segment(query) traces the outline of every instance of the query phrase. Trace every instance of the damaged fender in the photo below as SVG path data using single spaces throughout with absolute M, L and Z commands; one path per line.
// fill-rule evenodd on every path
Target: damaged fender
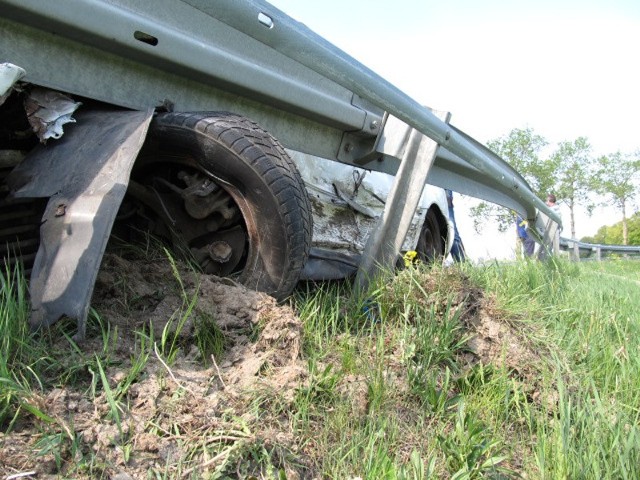
M 49 326 L 64 315 L 78 320 L 77 340 L 83 338 L 90 301 L 99 266 L 118 210 L 126 191 L 132 166 L 143 143 L 154 111 L 93 110 L 76 113 L 77 124 L 70 126 L 63 138 L 47 146 L 41 145 L 31 152 L 11 174 L 7 180 L 14 198 L 50 198 L 43 216 L 40 231 L 40 244 L 31 275 L 30 289 L 31 309 L 30 326 L 34 329 Z
M 1 106 L 11 93 L 15 85 L 26 73 L 24 69 L 18 66 L 8 63 L 0 63 L 0 104 Z

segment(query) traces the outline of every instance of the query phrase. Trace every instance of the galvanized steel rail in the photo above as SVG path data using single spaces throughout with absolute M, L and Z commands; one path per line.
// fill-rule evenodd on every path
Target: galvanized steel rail
M 309 29 L 266 2 L 259 0 L 159 0 L 147 3 L 118 0 L 67 0 L 59 2 L 43 2 L 36 0 L 0 0 L 0 20 L 6 18 L 10 23 L 1 26 L 11 36 L 0 44 L 3 59 L 27 69 L 27 81 L 42 80 L 45 72 L 58 80 L 49 83 L 51 88 L 63 88 L 62 82 L 76 82 L 80 94 L 139 109 L 155 107 L 163 90 L 174 89 L 169 96 L 179 110 L 190 111 L 203 104 L 223 108 L 237 108 L 266 126 L 288 147 L 372 169 L 395 173 L 398 163 L 396 159 L 360 164 L 343 151 L 336 152 L 335 141 L 342 132 L 353 132 L 373 145 L 381 126 L 380 117 L 386 111 L 435 141 L 441 146 L 428 179 L 430 183 L 498 203 L 517 211 L 536 226 L 538 210 L 560 221 L 532 191 L 528 184 L 514 169 L 488 149 L 464 133 L 440 120 L 428 109 Z M 92 79 L 104 89 L 104 76 L 96 75 L 102 65 L 79 45 L 95 47 L 112 55 L 103 62 L 112 75 L 123 75 L 113 55 L 127 59 L 136 69 L 137 78 L 113 78 L 124 88 L 99 92 L 90 90 Z M 56 71 L 56 61 L 61 49 L 75 48 L 82 55 L 86 78 L 72 78 L 80 73 L 74 61 L 69 71 Z M 191 96 L 178 81 L 179 77 L 232 92 L 234 98 L 203 91 Z M 300 115 L 332 130 L 315 129 L 316 134 L 309 135 L 309 126 L 300 126 L 300 120 L 283 116 L 282 111 Z M 27 57 L 17 44 L 30 36 L 36 38 Z M 57 34 L 51 37 L 33 36 L 45 24 Z M 146 70 L 146 65 L 166 71 L 171 75 L 159 78 Z M 36 30 L 15 32 L 13 21 L 30 26 Z M 136 80 L 145 80 L 146 92 L 136 88 Z M 253 104 L 243 102 L 242 98 L 255 100 Z
M 560 250 L 573 252 L 577 246 L 579 253 L 586 254 L 589 256 L 594 255 L 597 260 L 601 260 L 604 253 L 605 254 L 636 255 L 640 255 L 640 245 L 623 245 L 601 244 L 595 244 L 579 241 L 572 239 L 561 237 L 560 240 Z
M 292 19 L 263 1 L 241 2 L 234 0 L 221 0 L 218 5 L 227 15 L 219 18 L 231 26 L 276 49 L 282 53 L 350 90 L 413 127 L 477 169 L 479 173 L 492 179 L 498 190 L 505 189 L 511 193 L 511 197 L 521 208 L 517 209 L 530 220 L 537 220 L 537 210 L 541 210 L 555 221 L 561 224 L 561 219 L 540 200 L 518 173 L 488 149 L 455 128 L 438 119 L 433 113 L 393 85 L 303 25 Z M 256 28 L 251 19 L 261 14 L 263 10 L 268 12 L 273 24 L 272 28 Z M 465 185 L 456 185 L 455 190 L 465 193 Z M 445 165 L 452 160 L 444 157 L 439 160 Z M 192 4 L 203 4 L 197 0 L 186 0 Z
M 426 168 L 420 177 L 429 183 L 506 206 L 528 219 L 532 233 L 543 243 L 548 236 L 550 221 L 558 223 L 562 220 L 537 197 L 519 173 L 478 141 L 444 121 L 377 74 L 307 28 L 263 0 L 166 0 L 142 1 L 120 0 L 62 0 L 54 3 L 37 0 L 0 0 L 0 61 L 7 61 L 25 68 L 27 82 L 139 110 L 163 106 L 181 111 L 226 110 L 248 116 L 263 125 L 289 148 L 368 169 L 397 174 L 396 185 L 408 185 L 411 176 Z M 402 153 L 412 135 L 407 135 L 403 148 L 389 153 L 384 147 L 387 119 L 396 118 L 437 144 L 429 158 Z M 395 187 L 387 205 L 402 203 Z M 406 234 L 403 220 L 394 235 L 399 238 Z M 382 248 L 391 241 L 383 234 L 377 248 Z M 380 259 L 379 252 L 369 252 L 373 264 Z M 392 218 L 396 212 L 389 211 L 383 217 Z M 389 230 L 389 225 L 381 225 L 379 231 Z

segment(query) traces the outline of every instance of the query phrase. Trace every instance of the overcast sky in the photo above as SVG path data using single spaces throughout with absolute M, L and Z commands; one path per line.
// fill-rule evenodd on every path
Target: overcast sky
M 552 143 L 587 136 L 597 155 L 618 151 L 631 152 L 640 148 L 640 0 L 450 0 L 446 2 L 430 0 L 324 0 L 320 2 L 301 0 L 272 0 L 272 4 L 306 25 L 400 88 L 422 104 L 452 113 L 452 123 L 483 143 L 506 134 L 513 128 L 530 127 Z M 593 234 L 599 226 L 619 220 L 616 213 L 601 208 L 591 220 L 581 213 L 577 220 L 578 236 Z M 472 235 L 470 222 L 464 218 L 468 201 L 460 200 L 461 213 L 457 219 L 464 237 Z M 491 252 L 481 251 L 474 256 L 493 256 Z M 511 248 L 513 241 L 510 237 L 502 240 Z M 563 210 L 563 217 L 568 221 L 568 210 Z

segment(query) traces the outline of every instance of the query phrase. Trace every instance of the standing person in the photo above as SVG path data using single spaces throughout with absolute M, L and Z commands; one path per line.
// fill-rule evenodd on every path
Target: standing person
M 556 196 L 553 194 L 548 194 L 547 196 L 546 205 L 548 206 L 561 218 L 560 206 L 556 204 Z
M 454 238 L 450 253 L 455 262 L 463 262 L 466 260 L 466 256 L 463 244 L 457 228 L 454 214 L 453 197 L 453 193 L 451 190 L 445 189 L 447 200 L 449 213 L 449 217 L 453 225 L 454 229 Z
M 525 257 L 532 257 L 534 253 L 535 247 L 535 241 L 528 235 L 526 230 L 528 222 L 518 215 L 516 215 L 516 227 L 518 239 L 522 246 L 522 252 Z

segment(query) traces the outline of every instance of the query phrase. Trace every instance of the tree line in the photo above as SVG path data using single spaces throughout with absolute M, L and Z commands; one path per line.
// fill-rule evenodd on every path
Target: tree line
M 640 149 L 632 153 L 615 152 L 607 155 L 594 156 L 590 143 L 586 137 L 579 137 L 572 141 L 564 141 L 556 144 L 554 149 L 549 149 L 549 142 L 530 128 L 515 128 L 506 135 L 488 142 L 487 146 L 513 166 L 525 179 L 536 194 L 543 200 L 550 192 L 555 195 L 560 203 L 567 205 L 570 213 L 568 221 L 563 218 L 564 232 L 568 226 L 571 238 L 576 238 L 576 212 L 579 207 L 591 214 L 596 206 L 613 206 L 621 215 L 620 227 L 621 233 L 620 243 L 628 246 L 630 238 L 629 232 L 630 226 L 635 228 L 635 221 L 630 222 L 629 210 L 633 209 L 633 202 L 640 190 Z M 477 232 L 483 223 L 489 220 L 497 221 L 500 230 L 504 231 L 513 225 L 513 213 L 495 205 L 484 202 L 473 208 L 471 212 Z M 635 241 L 635 233 L 630 237 Z M 616 243 L 600 241 L 599 243 Z M 637 212 L 631 218 L 638 216 Z
M 622 220 L 612 225 L 605 225 L 599 228 L 596 234 L 592 236 L 586 236 L 580 239 L 584 242 L 596 244 L 623 244 L 623 229 Z M 627 219 L 628 245 L 640 245 L 640 211 L 637 211 Z

